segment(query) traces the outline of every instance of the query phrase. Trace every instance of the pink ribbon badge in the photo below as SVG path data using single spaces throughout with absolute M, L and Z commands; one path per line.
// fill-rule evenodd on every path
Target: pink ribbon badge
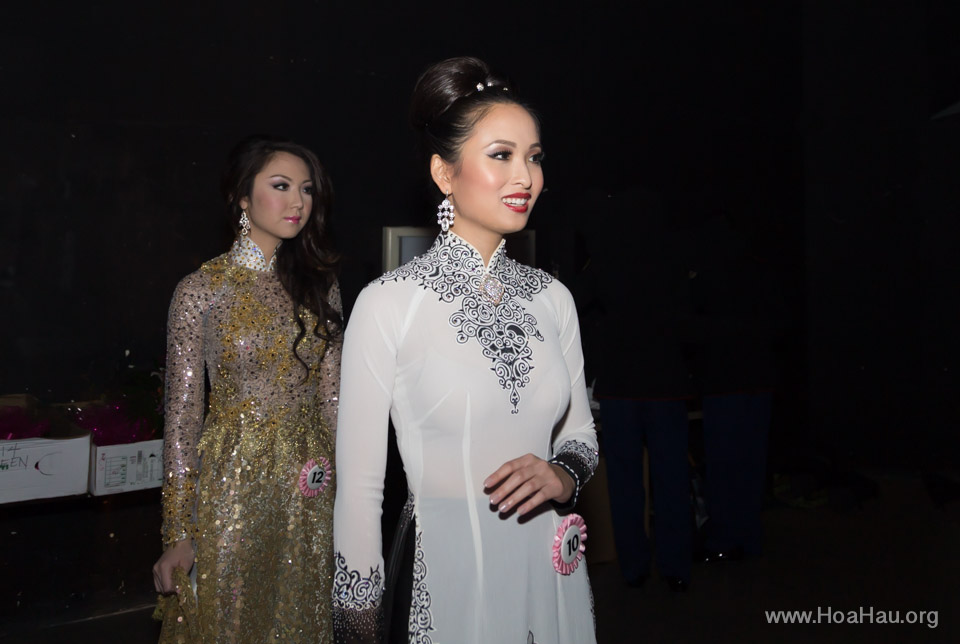
M 325 457 L 321 457 L 317 460 L 311 458 L 302 468 L 299 479 L 299 489 L 306 497 L 314 497 L 321 493 L 329 483 L 331 479 L 331 469 L 329 461 Z
M 552 559 L 555 570 L 562 575 L 568 575 L 576 570 L 583 556 L 587 534 L 585 520 L 579 514 L 570 514 L 561 523 L 554 538 Z

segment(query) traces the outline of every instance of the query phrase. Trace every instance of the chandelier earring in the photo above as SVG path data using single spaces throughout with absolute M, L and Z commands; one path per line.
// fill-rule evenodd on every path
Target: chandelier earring
M 437 220 L 443 232 L 447 232 L 452 225 L 453 227 L 455 214 L 453 205 L 449 199 L 450 194 L 447 194 L 442 202 L 438 206 Z
M 242 212 L 239 223 L 240 228 L 240 232 L 242 236 L 247 236 L 250 234 L 251 228 L 250 220 L 245 209 L 242 209 Z

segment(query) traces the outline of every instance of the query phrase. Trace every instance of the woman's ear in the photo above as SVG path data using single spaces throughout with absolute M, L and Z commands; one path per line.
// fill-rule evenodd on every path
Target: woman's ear
M 452 193 L 450 177 L 452 173 L 450 164 L 443 160 L 438 154 L 434 154 L 431 158 L 430 166 L 431 176 L 438 189 L 445 195 Z
M 241 209 L 241 210 L 245 210 L 250 207 L 249 206 L 249 199 L 246 197 L 242 197 L 238 203 L 238 204 Z

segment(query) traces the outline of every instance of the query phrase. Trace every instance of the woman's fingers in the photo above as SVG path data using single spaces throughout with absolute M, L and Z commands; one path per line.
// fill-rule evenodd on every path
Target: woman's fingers
M 538 507 L 550 499 L 544 492 L 542 488 L 532 497 L 517 509 L 518 516 L 522 516 Z
M 153 568 L 153 574 L 156 592 L 163 594 L 167 594 L 171 592 L 172 578 L 172 571 L 167 571 L 168 566 L 161 562 L 157 562 Z
M 188 574 L 193 565 L 193 546 L 191 540 L 187 539 L 177 543 L 165 550 L 153 568 L 155 586 L 158 592 L 168 594 L 176 592 L 176 588 L 172 578 L 174 568 L 181 566 Z
M 504 464 L 497 472 L 501 474 L 500 482 L 487 487 L 496 487 L 490 498 L 491 504 L 499 506 L 504 499 L 505 499 L 521 485 L 532 477 L 535 473 L 529 466 L 523 457 Z M 494 477 L 492 476 L 488 481 Z
M 484 481 L 484 486 L 487 490 L 498 486 L 506 478 L 522 467 L 529 463 L 529 459 L 536 458 L 532 454 L 528 454 L 521 457 L 506 462 Z
M 563 492 L 563 486 L 553 469 L 547 462 L 532 455 L 528 454 L 504 464 L 484 482 L 486 488 L 497 487 L 490 497 L 490 502 L 502 513 L 508 512 L 519 504 L 524 503 L 518 510 L 518 515 L 522 515 Z
M 527 480 L 527 479 L 520 470 L 512 474 L 503 482 L 499 486 L 490 498 L 491 505 L 501 506 L 512 493 Z
M 528 497 L 535 493 L 539 488 L 534 478 L 521 481 L 511 494 L 499 503 L 498 512 L 505 513 Z
M 167 594 L 174 592 L 172 577 L 172 566 L 166 565 L 162 566 L 161 565 L 160 578 L 162 593 Z

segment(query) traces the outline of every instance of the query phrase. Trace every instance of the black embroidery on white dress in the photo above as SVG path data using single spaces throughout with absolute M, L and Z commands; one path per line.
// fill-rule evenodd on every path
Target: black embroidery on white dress
M 488 273 L 479 254 L 472 246 L 452 233 L 440 234 L 428 251 L 395 270 L 381 276 L 380 283 L 410 279 L 419 281 L 423 288 L 436 292 L 442 301 L 451 303 L 461 297 L 460 308 L 449 317 L 449 324 L 457 330 L 456 341 L 463 344 L 474 338 L 480 343 L 484 355 L 494 363 L 491 369 L 498 377 L 501 388 L 508 391 L 513 413 L 517 413 L 520 400 L 519 390 L 529 382 L 529 373 L 533 369 L 532 350 L 529 343 L 531 338 L 543 341 L 534 316 L 526 312 L 520 300 L 532 301 L 532 296 L 545 288 L 554 279 L 543 271 L 526 266 L 505 256 L 502 242 L 493 255 Z M 487 273 L 504 286 L 498 302 L 488 296 L 491 290 L 484 280 Z
M 336 642 L 371 641 L 379 641 L 383 627 L 383 611 L 382 607 L 383 579 L 379 567 L 371 568 L 369 576 L 363 578 L 358 571 L 348 569 L 343 555 L 338 551 L 335 555 L 335 570 L 333 584 L 333 605 L 332 618 Z
M 590 602 L 590 608 L 591 614 L 593 621 L 594 631 L 596 634 L 597 626 L 597 622 L 595 608 L 595 600 L 592 588 L 592 584 L 590 582 L 589 577 L 587 577 L 587 584 L 589 592 Z
M 574 440 L 568 440 L 560 445 L 556 454 L 557 457 L 565 457 L 576 459 L 588 473 L 587 480 L 594 473 L 599 463 L 599 458 L 598 451 L 591 445 L 582 441 Z M 586 483 L 585 479 L 582 483 Z
M 378 566 L 371 569 L 369 576 L 363 578 L 358 571 L 348 569 L 343 555 L 339 551 L 335 555 L 335 571 L 333 583 L 334 602 L 341 607 L 359 610 L 374 608 L 380 604 L 383 590 L 383 578 Z
M 562 467 L 573 480 L 575 485 L 574 492 L 570 499 L 566 502 L 561 504 L 554 502 L 555 507 L 560 510 L 570 510 L 576 505 L 581 490 L 593 475 L 599 463 L 598 451 L 592 445 L 576 440 L 568 440 L 561 444 L 549 462 Z
M 433 644 L 429 632 L 434 630 L 431 609 L 431 598 L 426 584 L 427 568 L 424 557 L 424 552 L 422 546 L 422 533 L 418 532 L 416 536 L 415 555 L 413 565 L 413 583 L 408 628 L 409 641 L 418 644 Z

